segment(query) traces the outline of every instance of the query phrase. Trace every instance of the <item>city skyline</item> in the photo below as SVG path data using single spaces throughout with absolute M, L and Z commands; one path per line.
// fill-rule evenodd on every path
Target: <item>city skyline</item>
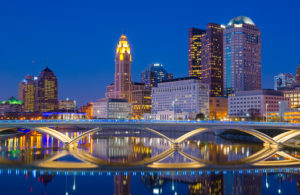
M 50 7 L 56 10 L 57 16 L 53 17 L 52 9 L 42 7 L 37 3 L 34 8 L 29 8 L 30 4 L 25 6 L 34 13 L 21 17 L 23 12 L 8 12 L 4 9 L 2 13 L 5 19 L 0 21 L 3 25 L 2 38 L 2 45 L 0 49 L 3 56 L 0 60 L 2 67 L 2 73 L 1 82 L 7 84 L 1 86 L 1 90 L 6 91 L 0 97 L 3 100 L 11 96 L 17 97 L 17 90 L 18 82 L 23 79 L 25 75 L 30 74 L 35 75 L 47 65 L 57 74 L 59 85 L 59 99 L 71 98 L 77 100 L 80 105 L 104 97 L 105 87 L 113 81 L 114 67 L 114 52 L 119 37 L 122 33 L 123 28 L 133 50 L 132 69 L 133 80 L 140 81 L 140 73 L 151 63 L 162 63 L 167 70 L 173 73 L 175 78 L 187 76 L 188 51 L 187 47 L 188 27 L 204 28 L 207 23 L 211 22 L 225 24 L 232 18 L 239 15 L 244 15 L 250 17 L 260 29 L 262 34 L 262 88 L 273 88 L 273 77 L 279 73 L 295 73 L 299 59 L 299 39 L 293 39 L 292 45 L 290 41 L 299 27 L 296 19 L 298 13 L 290 11 L 297 6 L 289 6 L 289 16 L 279 15 L 266 16 L 272 9 L 267 9 L 264 14 L 252 11 L 267 8 L 268 4 L 262 4 L 260 8 L 252 7 L 251 13 L 244 8 L 230 12 L 233 8 L 226 7 L 229 12 L 215 13 L 221 9 L 221 5 L 216 6 L 216 10 L 211 13 L 205 12 L 205 18 L 200 15 L 204 13 L 190 13 L 181 20 L 175 21 L 169 17 L 166 13 L 162 15 L 162 21 L 158 20 L 155 15 L 139 13 L 157 6 L 153 5 L 135 12 L 128 16 L 124 16 L 124 19 L 131 19 L 137 13 L 141 14 L 141 19 L 120 22 L 116 21 L 116 16 L 110 16 L 107 21 L 103 21 L 103 16 L 86 4 L 83 8 L 83 15 L 76 12 L 79 8 L 80 3 L 76 2 L 71 5 L 62 3 L 61 7 L 70 7 L 70 15 L 75 18 L 64 15 L 62 8 L 56 8 L 53 2 Z M 276 47 L 274 47 L 274 40 L 278 32 L 274 32 L 274 27 L 278 28 L 284 24 L 293 24 L 297 24 L 292 26 L 285 25 L 286 37 L 282 40 L 276 39 Z M 173 11 L 169 11 L 169 15 L 179 18 L 186 13 L 176 2 L 174 8 L 183 11 L 178 14 Z M 280 10 L 287 11 L 285 6 L 280 6 L 275 3 L 271 5 L 273 11 Z M 157 11 L 162 12 L 168 5 L 162 2 Z M 143 5 L 131 5 L 132 7 L 123 5 L 130 10 L 135 10 Z M 143 25 L 139 28 L 134 26 L 143 19 L 148 25 Z M 177 32 L 173 34 L 165 30 L 173 27 Z M 16 28 L 27 27 L 21 35 Z M 2 8 L 13 6 L 8 3 L 3 3 Z M 35 19 L 35 14 L 41 14 L 41 19 Z M 14 11 L 20 11 L 21 7 L 16 7 Z M 65 27 L 60 25 L 67 20 Z M 100 18 L 99 24 L 95 23 L 98 18 Z M 92 20 L 91 16 L 99 16 Z M 101 25 L 108 27 L 103 30 Z M 40 25 L 39 30 L 34 25 Z M 92 12 L 86 14 L 90 8 Z M 74 19 L 79 19 L 78 24 Z M 10 67 L 15 67 L 14 72 Z M 118 5 L 117 10 L 122 9 Z M 13 58 L 15 54 L 19 58 Z M 240 5 L 232 7 L 243 7 Z M 33 30 L 40 33 L 35 34 Z M 167 21 L 171 22 L 165 25 Z M 47 29 L 51 31 L 46 33 Z

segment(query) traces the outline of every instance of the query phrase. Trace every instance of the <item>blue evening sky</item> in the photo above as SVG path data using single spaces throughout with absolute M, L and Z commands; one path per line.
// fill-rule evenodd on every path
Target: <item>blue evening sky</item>
M 115 48 L 123 29 L 129 40 L 133 52 L 132 73 L 134 81 L 140 81 L 140 73 L 148 64 L 156 62 L 162 63 L 169 72 L 173 72 L 175 77 L 187 76 L 188 50 L 188 27 L 206 28 L 206 24 L 210 22 L 225 24 L 232 18 L 239 15 L 244 15 L 250 17 L 262 32 L 262 80 L 264 88 L 273 88 L 273 75 L 283 72 L 295 74 L 300 57 L 300 1 L 265 1 L 261 0 L 243 1 L 195 1 L 187 0 L 183 1 L 145 0 L 124 1 L 68 0 L 0 0 L 0 65 L 1 69 L 0 80 L 0 100 L 6 99 L 11 96 L 17 96 L 18 82 L 24 78 L 27 73 L 37 75 L 48 64 L 58 77 L 60 99 L 67 97 L 78 100 L 80 105 L 104 97 L 105 86 L 113 81 Z

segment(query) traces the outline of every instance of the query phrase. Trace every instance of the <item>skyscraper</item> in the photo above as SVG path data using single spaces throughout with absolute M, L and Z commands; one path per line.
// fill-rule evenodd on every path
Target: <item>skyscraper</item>
M 164 68 L 162 64 L 156 63 L 154 64 L 150 64 L 141 74 L 141 81 L 146 84 L 145 85 L 147 89 L 151 89 L 152 87 L 156 87 L 159 82 L 174 78 L 172 73 L 168 73 Z
M 132 104 L 132 118 L 142 118 L 144 113 L 151 113 L 151 91 L 145 87 L 145 84 L 143 83 L 132 82 L 131 75 L 131 52 L 129 44 L 125 35 L 121 35 L 116 51 L 115 64 L 115 78 L 114 83 L 110 84 L 106 89 L 106 95 L 105 93 L 106 98 L 120 99 L 124 99 Z
M 202 42 L 201 41 L 202 37 L 204 37 L 206 31 L 201 29 L 193 28 L 189 28 L 188 39 L 188 72 L 190 77 L 197 77 L 200 79 L 202 79 L 202 72 L 201 53 Z
M 106 97 L 109 98 L 115 98 L 126 99 L 131 102 L 131 83 L 132 85 L 131 76 L 131 52 L 129 44 L 125 35 L 122 35 L 117 46 L 115 60 L 115 70 L 114 83 L 112 84 L 107 87 Z
M 201 51 L 202 75 L 202 81 L 208 84 L 210 89 L 210 96 L 214 97 L 223 95 L 223 29 L 220 24 L 208 23 L 207 28 L 205 35 L 201 40 L 202 44 Z
M 43 112 L 52 111 L 58 109 L 58 88 L 57 79 L 53 72 L 47 66 L 40 74 L 38 78 L 37 84 L 36 103 L 36 111 Z
M 259 29 L 250 18 L 243 16 L 239 16 L 232 19 L 228 24 L 224 30 L 223 36 L 224 70 L 224 94 L 233 93 L 237 91 L 254 90 L 261 89 L 261 33 Z
M 192 28 L 189 29 L 189 76 L 197 77 L 198 78 L 209 85 L 210 89 L 210 96 L 223 96 L 223 29 L 220 24 L 208 23 L 207 26 L 207 30 Z
M 22 101 L 23 101 L 23 108 L 24 112 L 34 112 L 35 110 L 35 105 L 36 87 L 37 80 L 33 77 L 35 76 L 27 75 L 24 80 L 19 83 L 18 94 L 18 99 Z

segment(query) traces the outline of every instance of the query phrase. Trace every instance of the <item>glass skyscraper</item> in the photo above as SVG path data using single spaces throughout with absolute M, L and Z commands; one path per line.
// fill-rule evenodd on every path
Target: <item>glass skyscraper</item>
M 210 96 L 214 97 L 223 95 L 223 29 L 220 24 L 209 23 L 206 30 L 191 28 L 189 30 L 189 62 L 188 60 L 189 68 L 189 76 L 199 78 L 203 82 L 209 85 L 210 91 Z
M 250 18 L 243 16 L 239 16 L 232 19 L 225 28 L 223 34 L 224 72 L 223 74 L 224 78 L 224 94 L 234 93 L 237 91 L 254 90 L 261 89 L 261 33 L 259 29 Z
M 162 64 L 154 63 L 156 64 L 150 64 L 146 69 L 146 70 L 141 73 L 141 80 L 144 84 L 145 83 L 146 88 L 151 89 L 152 87 L 156 87 L 159 82 L 174 78 L 172 73 L 168 73 L 164 68 Z

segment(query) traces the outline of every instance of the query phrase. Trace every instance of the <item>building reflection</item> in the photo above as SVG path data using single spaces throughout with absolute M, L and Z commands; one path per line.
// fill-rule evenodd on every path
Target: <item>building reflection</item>
M 130 194 L 131 177 L 130 175 L 118 174 L 120 175 L 114 175 L 114 195 L 130 195 L 131 193 Z

